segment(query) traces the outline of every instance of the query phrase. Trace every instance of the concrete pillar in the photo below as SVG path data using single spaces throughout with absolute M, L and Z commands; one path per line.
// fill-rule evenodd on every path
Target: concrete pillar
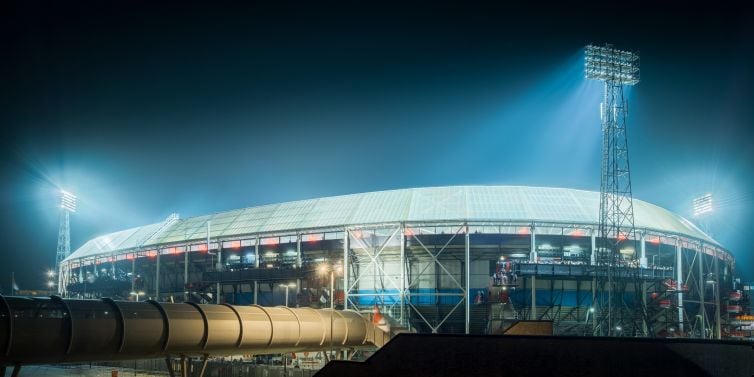
M 597 251 L 596 246 L 596 231 L 592 228 L 591 235 L 591 249 L 590 264 L 594 266 L 595 264 L 596 266 L 596 255 Z
M 254 280 L 253 283 L 253 304 L 256 305 L 258 304 L 259 284 L 257 280 Z

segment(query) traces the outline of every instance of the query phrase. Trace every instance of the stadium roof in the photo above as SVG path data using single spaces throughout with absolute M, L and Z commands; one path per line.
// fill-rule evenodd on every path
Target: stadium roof
M 211 221 L 211 237 L 227 239 L 239 236 L 267 233 L 277 233 L 302 229 L 328 228 L 381 223 L 453 221 L 508 221 L 591 224 L 598 224 L 599 193 L 572 189 L 516 186 L 452 186 L 448 187 L 417 188 L 374 192 L 320 198 L 245 208 L 178 220 L 161 232 L 162 222 L 108 234 L 89 240 L 66 259 L 77 259 L 102 254 L 206 239 L 206 222 Z M 637 228 L 683 235 L 721 246 L 686 219 L 659 207 L 634 198 L 635 224 Z

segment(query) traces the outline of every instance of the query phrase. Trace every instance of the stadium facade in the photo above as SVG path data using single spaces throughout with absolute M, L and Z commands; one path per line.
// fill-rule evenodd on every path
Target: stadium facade
M 213 302 L 234 304 L 283 305 L 306 307 L 333 306 L 370 312 L 377 308 L 396 325 L 418 332 L 457 333 L 496 333 L 518 319 L 552 319 L 556 334 L 587 335 L 616 334 L 631 336 L 724 338 L 730 317 L 728 295 L 733 287 L 734 258 L 731 253 L 685 218 L 649 203 L 634 199 L 637 239 L 620 251 L 619 262 L 606 266 L 596 243 L 600 193 L 569 189 L 510 186 L 466 186 L 405 189 L 329 197 L 253 207 L 182 219 L 172 216 L 165 221 L 100 236 L 85 243 L 61 264 L 60 276 L 64 296 L 82 298 L 107 297 L 138 300 Z M 619 298 L 620 305 L 604 303 L 607 293 Z

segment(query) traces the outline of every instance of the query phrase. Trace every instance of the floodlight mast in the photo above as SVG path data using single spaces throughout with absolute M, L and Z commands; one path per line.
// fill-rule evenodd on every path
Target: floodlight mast
M 70 255 L 70 213 L 76 212 L 76 205 L 77 199 L 75 195 L 64 190 L 60 190 L 60 206 L 61 210 L 59 232 L 58 237 L 56 257 L 55 270 L 58 278 L 57 291 L 60 294 L 65 291 L 64 282 L 65 280 L 60 268 L 62 261 Z
M 625 315 L 620 298 L 612 297 L 615 289 L 614 270 L 623 260 L 620 251 L 633 244 L 634 256 L 636 249 L 636 236 L 626 129 L 627 103 L 624 97 L 623 85 L 636 85 L 639 81 L 639 55 L 633 52 L 618 50 L 609 45 L 601 46 L 588 45 L 585 50 L 585 78 L 604 82 L 604 97 L 601 106 L 601 126 L 603 137 L 601 171 L 598 252 L 595 259 L 597 265 L 606 267 L 607 281 L 601 284 L 602 289 L 607 289 L 607 300 L 603 291 L 598 300 L 608 305 L 600 304 L 600 323 L 596 326 L 594 335 L 614 335 L 617 327 L 634 321 L 631 315 Z M 647 335 L 646 317 L 643 324 L 634 326 Z

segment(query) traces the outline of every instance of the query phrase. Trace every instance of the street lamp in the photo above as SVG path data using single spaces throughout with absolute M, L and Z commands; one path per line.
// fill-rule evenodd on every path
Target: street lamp
M 327 275 L 329 272 L 330 278 L 330 309 L 334 309 L 334 292 L 335 288 L 334 285 L 335 273 L 342 273 L 342 265 L 339 263 L 335 265 L 331 265 L 324 263 L 319 265 L 318 269 L 319 275 Z
M 289 289 L 290 288 L 295 288 L 297 284 L 293 283 L 289 283 L 287 284 L 282 284 L 278 285 L 282 288 L 285 288 L 285 307 L 288 307 Z
M 337 263 L 336 265 L 331 265 L 324 263 L 318 266 L 318 271 L 320 275 L 327 275 L 329 272 L 330 282 L 330 347 L 330 353 L 332 356 L 333 348 L 333 325 L 335 289 L 334 284 L 335 277 L 335 273 L 342 273 L 343 267 L 341 263 Z
M 133 291 L 129 293 L 131 294 L 130 295 L 135 297 L 135 301 L 138 302 L 139 302 L 139 296 L 142 296 L 146 294 L 142 291 L 137 291 L 139 292 Z

